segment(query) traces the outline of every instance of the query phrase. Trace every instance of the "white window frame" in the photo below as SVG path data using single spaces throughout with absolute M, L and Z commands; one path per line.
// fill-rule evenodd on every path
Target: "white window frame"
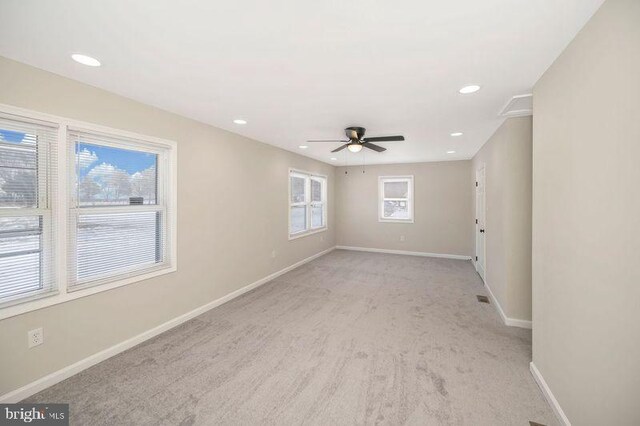
M 414 175 L 405 175 L 403 176 L 378 176 L 378 218 L 379 222 L 394 223 L 414 223 Z M 389 218 L 384 216 L 384 205 L 385 201 L 406 201 L 408 204 L 408 208 L 409 218 L 405 219 L 395 218 Z M 384 183 L 388 182 L 408 182 L 408 198 L 384 198 Z
M 70 202 L 69 211 L 70 226 L 68 228 L 68 266 L 77 274 L 77 266 L 75 262 L 77 251 L 76 243 L 77 223 L 81 215 L 102 214 L 157 212 L 161 213 L 162 220 L 166 221 L 168 216 L 167 199 L 169 173 L 167 173 L 171 148 L 165 145 L 145 140 L 126 138 L 121 135 L 116 136 L 112 133 L 97 132 L 86 128 L 79 128 L 69 126 L 67 131 L 85 133 L 105 138 L 99 142 L 99 146 L 149 153 L 157 155 L 156 170 L 157 174 L 156 191 L 156 204 L 151 205 L 120 205 L 92 207 L 86 206 L 79 206 L 77 197 L 78 177 L 76 167 L 69 167 L 69 198 Z M 124 275 L 143 275 L 155 270 L 164 269 L 170 267 L 170 257 L 163 253 L 163 262 L 146 265 L 137 265 L 124 270 L 119 270 L 117 274 L 106 273 L 102 276 L 73 282 L 73 289 L 70 285 L 67 291 L 72 292 L 79 291 L 85 288 L 104 285 L 114 281 L 119 281 Z M 68 140 L 68 164 L 75 166 L 76 154 L 75 142 Z M 166 241 L 170 237 L 168 232 L 162 233 L 162 239 Z M 72 278 L 68 277 L 68 284 L 72 284 Z M 166 223 L 163 230 L 169 231 Z
M 57 292 L 47 294 L 35 300 L 25 299 L 23 302 L 0 308 L 0 320 L 35 310 L 63 303 L 151 278 L 177 271 L 177 143 L 173 141 L 116 129 L 8 105 L 0 104 L 0 112 L 17 116 L 21 119 L 47 122 L 58 126 L 57 149 L 57 182 L 51 182 L 51 185 L 57 187 L 58 196 L 52 210 L 52 217 L 55 222 L 56 239 L 53 243 L 56 256 L 54 271 L 56 278 Z M 71 290 L 68 286 L 67 268 L 69 260 L 69 220 L 71 216 L 70 209 L 72 205 L 69 195 L 70 184 L 75 177 L 74 163 L 69 154 L 71 149 L 67 136 L 70 129 L 103 134 L 113 137 L 139 141 L 150 146 L 162 147 L 167 154 L 163 160 L 166 168 L 165 188 L 163 190 L 166 195 L 166 225 L 168 229 L 166 236 L 166 263 L 163 268 L 140 274 L 84 288 Z M 157 165 L 160 167 L 160 157 Z
M 303 237 L 326 231 L 328 228 L 328 206 L 327 193 L 328 179 L 326 175 L 290 168 L 287 178 L 288 180 L 288 192 L 287 231 L 289 240 L 292 240 Z M 291 208 L 295 206 L 306 206 L 306 222 L 307 226 L 305 230 L 291 234 Z M 297 176 L 305 179 L 305 201 L 294 203 L 291 200 L 291 176 Z M 311 199 L 311 180 L 315 178 L 322 180 L 322 189 L 321 193 L 322 201 L 314 203 Z M 311 226 L 312 215 L 312 207 L 316 207 L 322 204 L 323 226 L 314 228 Z
M 36 146 L 36 152 L 38 173 L 37 174 L 37 194 L 36 207 L 0 209 L 0 217 L 42 217 L 40 233 L 40 250 L 41 256 L 40 279 L 41 283 L 48 282 L 52 283 L 50 288 L 32 292 L 22 297 L 16 297 L 0 303 L 0 311 L 18 305 L 58 294 L 58 283 L 55 275 L 56 269 L 55 260 L 58 255 L 52 236 L 55 230 L 56 222 L 55 203 L 59 201 L 53 196 L 57 192 L 55 178 L 50 169 L 56 170 L 56 165 L 51 163 L 55 155 L 47 150 L 43 150 L 41 146 Z M 8 120 L 12 119 L 37 125 L 51 126 L 53 130 L 59 132 L 57 124 L 52 122 L 16 114 L 12 111 L 0 107 L 0 116 Z M 58 149 L 54 145 L 53 149 Z

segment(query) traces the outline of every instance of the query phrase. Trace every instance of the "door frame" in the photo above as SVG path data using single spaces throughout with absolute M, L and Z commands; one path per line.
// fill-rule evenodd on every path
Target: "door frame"
M 474 266 L 484 283 L 486 279 L 487 269 L 486 237 L 486 232 L 484 238 L 480 239 L 480 228 L 483 224 L 479 223 L 478 204 L 479 179 L 480 171 L 482 171 L 484 175 L 482 198 L 484 229 L 486 230 L 486 214 L 487 210 L 486 201 L 486 192 L 487 188 L 486 175 L 486 163 L 480 163 L 475 172 L 475 190 L 474 194 L 475 210 L 475 225 L 474 229 L 475 237 L 475 243 L 474 250 L 476 259 L 479 258 L 478 254 L 480 245 L 482 245 L 483 261 L 482 269 L 483 273 L 480 273 L 478 265 L 478 260 L 474 261 Z

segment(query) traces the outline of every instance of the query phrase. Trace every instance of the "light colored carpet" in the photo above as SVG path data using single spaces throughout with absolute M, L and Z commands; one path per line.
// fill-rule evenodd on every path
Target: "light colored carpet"
M 531 332 L 502 325 L 493 305 L 479 303 L 475 295 L 487 293 L 469 261 L 342 251 L 337 250 L 297 269 L 245 295 L 29 398 L 31 402 L 70 402 L 72 424 L 279 424 L 313 424 L 528 425 L 530 420 L 549 425 L 557 423 L 528 370 L 531 350 Z

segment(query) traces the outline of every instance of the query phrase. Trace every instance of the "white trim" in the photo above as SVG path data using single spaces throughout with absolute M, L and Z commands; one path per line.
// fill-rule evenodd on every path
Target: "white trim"
M 399 176 L 378 176 L 378 221 L 382 223 L 414 223 L 414 175 L 403 175 Z M 384 202 L 386 198 L 384 196 L 384 182 L 408 182 L 408 196 L 406 199 L 408 206 L 408 211 L 410 215 L 409 219 L 389 218 L 384 218 Z
M 181 324 L 202 314 L 268 282 L 286 273 L 334 250 L 334 246 L 269 275 L 213 301 L 137 335 L 43 377 L 20 388 L 0 396 L 0 403 L 16 403 L 34 394 L 66 379 L 88 368 L 120 353 Z
M 328 227 L 324 227 L 322 228 L 318 228 L 313 230 L 307 231 L 303 231 L 298 233 L 292 234 L 290 234 L 288 239 L 290 240 L 294 240 L 300 238 L 327 231 Z
M 482 258 L 482 263 L 479 261 L 474 261 L 474 266 L 484 283 L 487 273 L 487 265 L 486 232 L 482 239 L 482 256 L 479 256 L 480 234 L 479 230 L 483 227 L 486 229 L 486 214 L 487 210 L 486 201 L 486 163 L 482 162 L 475 171 L 475 181 L 476 185 L 474 188 L 474 213 L 475 217 L 474 234 L 474 245 L 475 257 L 478 259 Z M 480 223 L 478 207 L 479 175 L 480 171 L 482 171 L 483 178 L 482 195 L 482 223 Z
M 55 252 L 56 259 L 55 270 L 57 291 L 41 295 L 32 299 L 26 298 L 8 306 L 0 308 L 0 320 L 28 312 L 115 288 L 164 274 L 174 272 L 177 268 L 177 142 L 89 123 L 0 103 L 0 111 L 8 118 L 33 122 L 41 122 L 58 127 L 57 180 L 57 195 L 56 204 L 50 209 L 54 216 L 56 233 Z M 67 279 L 68 245 L 68 231 L 69 209 L 68 188 L 74 172 L 72 165 L 69 161 L 69 145 L 66 137 L 69 129 L 98 133 L 138 141 L 149 146 L 161 147 L 168 150 L 168 180 L 170 188 L 169 197 L 166 201 L 166 209 L 168 213 L 170 230 L 167 236 L 170 258 L 168 267 L 90 288 L 69 292 Z
M 530 364 L 530 369 L 531 373 L 537 384 L 541 390 L 546 400 L 553 410 L 560 423 L 566 426 L 571 426 L 571 423 L 568 418 L 565 414 L 560 405 L 546 382 L 540 372 L 532 361 Z
M 471 260 L 471 256 L 449 254 L 445 254 L 422 252 L 407 251 L 401 250 L 396 250 L 375 248 L 371 248 L 348 246 L 339 246 L 334 247 L 337 249 L 355 251 L 369 252 L 382 253 L 404 255 L 427 257 L 442 258 L 454 259 L 463 260 Z
M 293 168 L 289 168 L 287 180 L 287 186 L 288 190 L 287 195 L 288 204 L 287 217 L 287 232 L 289 241 L 304 237 L 328 230 L 328 176 L 320 173 L 305 171 Z M 322 192 L 323 222 L 324 226 L 317 228 L 311 228 L 312 214 L 312 207 L 314 203 L 311 200 L 311 181 L 313 177 L 323 179 Z M 302 206 L 306 207 L 306 220 L 308 228 L 299 232 L 291 234 L 291 208 L 294 206 Z M 291 179 L 292 175 L 298 175 L 297 177 L 305 179 L 305 198 L 310 197 L 305 202 L 291 203 Z
M 127 138 L 156 143 L 163 145 L 170 145 L 177 148 L 177 143 L 171 140 L 140 134 L 132 132 L 108 127 L 93 123 L 81 121 L 18 107 L 0 103 L 0 110 L 9 114 L 15 115 L 19 118 L 34 119 L 50 123 L 56 125 L 62 125 L 70 127 L 75 130 L 79 130 L 92 131 L 102 133 L 106 133 L 112 136 L 121 136 Z
M 173 267 L 175 252 L 172 244 L 176 241 L 175 230 L 176 223 L 173 219 L 176 214 L 176 209 L 172 209 L 172 197 L 177 191 L 173 178 L 177 174 L 170 159 L 177 151 L 175 144 L 163 143 L 156 140 L 147 140 L 143 137 L 126 137 L 119 135 L 117 131 L 93 130 L 86 126 L 66 126 L 67 164 L 75 166 L 69 169 L 67 187 L 67 200 L 71 200 L 67 212 L 67 224 L 73 223 L 73 226 L 68 226 L 66 236 L 68 242 L 67 255 L 67 291 L 71 292 L 90 287 L 101 287 L 113 282 L 118 283 L 129 278 Z M 129 268 L 123 268 L 117 272 L 107 271 L 100 275 L 80 280 L 76 278 L 77 272 L 77 247 L 75 243 L 77 235 L 77 224 L 82 216 L 97 214 L 140 213 L 143 212 L 161 212 L 164 223 L 161 234 L 166 250 L 163 254 L 162 262 L 143 265 L 139 264 Z M 76 148 L 79 142 L 95 146 L 104 146 L 154 154 L 156 158 L 156 196 L 154 205 L 115 205 L 95 207 L 81 206 L 77 191 L 78 185 L 79 171 L 75 170 Z
M 134 276 L 105 284 L 73 291 L 69 288 L 66 293 L 59 291 L 34 300 L 26 300 L 22 303 L 5 307 L 0 309 L 0 320 L 59 304 L 105 291 L 111 290 L 120 287 L 133 283 L 169 273 L 175 272 L 177 268 L 174 264 L 173 266 L 147 273 Z M 65 287 L 66 290 L 66 282 L 63 282 Z
M 528 320 L 516 319 L 508 317 L 506 315 L 500 304 L 486 281 L 483 282 L 489 294 L 496 309 L 504 324 L 508 326 L 516 327 L 528 329 L 532 329 L 532 321 Z

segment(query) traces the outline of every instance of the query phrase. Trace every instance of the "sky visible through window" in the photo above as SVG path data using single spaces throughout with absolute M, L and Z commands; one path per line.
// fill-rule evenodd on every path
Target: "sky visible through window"
M 0 138 L 3 142 L 14 143 L 18 144 L 21 143 L 26 135 L 25 133 L 1 129 L 0 130 Z
M 38 208 L 37 196 L 39 175 L 38 170 L 38 139 L 36 132 L 24 132 L 0 128 L 0 208 L 8 208 L 16 210 L 16 216 L 0 218 L 0 299 L 27 292 L 36 291 L 41 287 L 42 223 L 40 214 L 20 215 L 20 208 Z M 77 240 L 77 279 L 91 279 L 102 274 L 116 274 L 120 271 L 161 262 L 163 258 L 162 237 L 159 228 L 165 218 L 160 211 L 136 211 L 111 213 L 106 208 L 104 214 L 91 213 L 79 214 L 76 234 Z M 157 205 L 157 178 L 158 154 L 89 143 L 80 140 L 75 143 L 75 156 L 77 183 L 78 207 L 100 207 L 150 204 Z
M 156 154 L 78 142 L 76 146 L 76 158 L 78 170 L 78 188 L 80 205 L 97 205 L 130 204 L 133 198 L 142 199 L 142 204 L 156 204 L 156 176 L 157 158 Z
M 81 142 L 77 144 L 77 153 L 81 162 L 80 175 L 81 178 L 85 176 L 96 167 L 102 164 L 111 165 L 120 170 L 126 171 L 130 175 L 143 171 L 151 167 L 156 165 L 157 157 L 155 154 L 96 145 L 89 144 Z

